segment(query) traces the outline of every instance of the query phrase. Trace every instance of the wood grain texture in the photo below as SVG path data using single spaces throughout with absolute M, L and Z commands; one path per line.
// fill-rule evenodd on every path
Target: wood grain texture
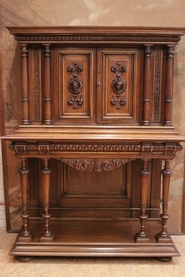
M 124 239 L 129 246 L 128 256 L 136 252 L 141 257 L 146 252 L 161 258 L 160 249 L 169 258 L 178 255 L 166 230 L 168 199 L 171 171 L 169 167 L 169 161 L 175 158 L 177 152 L 182 150 L 181 141 L 185 141 L 184 137 L 179 135 L 169 123 L 172 112 L 172 107 L 169 103 L 172 97 L 172 81 L 173 77 L 172 62 L 174 46 L 185 32 L 185 29 L 169 28 L 142 28 L 86 27 L 9 27 L 10 32 L 22 47 L 21 55 L 22 59 L 22 70 L 23 126 L 20 126 L 9 135 L 2 138 L 11 141 L 10 149 L 14 151 L 16 157 L 21 160 L 22 165 L 20 172 L 23 204 L 22 209 L 23 231 L 19 234 L 13 254 L 19 256 L 19 244 L 25 242 L 21 254 L 26 256 L 31 243 L 36 239 L 30 235 L 27 228 L 29 215 L 28 210 L 28 174 L 27 159 L 41 159 L 43 163 L 41 178 L 36 170 L 37 184 L 41 182 L 41 186 L 35 188 L 37 196 L 42 203 L 37 202 L 38 218 L 43 204 L 43 222 L 41 227 L 38 221 L 33 233 L 41 232 L 40 238 L 35 245 L 35 253 L 30 249 L 30 255 L 41 254 L 43 249 L 40 243 L 44 243 L 47 254 L 55 255 L 55 240 L 60 240 L 56 244 L 63 256 L 62 239 L 57 231 L 56 236 L 51 230 L 52 215 L 49 210 L 50 200 L 53 204 L 54 216 L 60 219 L 65 216 L 73 221 L 78 218 L 94 219 L 94 229 L 100 218 L 117 220 L 127 218 L 129 222 L 126 229 L 122 230 Z M 94 244 L 99 244 L 98 249 L 89 244 L 88 234 L 84 234 L 88 244 L 84 249 L 81 244 L 75 249 L 75 245 L 79 243 L 74 234 L 69 243 L 72 247 L 66 248 L 69 255 L 79 252 L 86 256 L 99 254 L 103 256 L 119 255 L 125 256 L 125 247 L 115 249 L 115 244 L 118 238 L 118 233 L 113 241 L 108 240 L 110 248 L 102 251 L 102 242 L 96 237 L 90 236 Z M 41 59 L 39 65 L 40 75 L 43 80 L 41 94 L 42 125 L 31 122 L 27 124 L 30 115 L 29 111 L 34 111 L 36 93 L 30 97 L 28 92 L 33 92 L 31 81 L 34 75 L 34 55 L 29 55 L 35 47 L 41 51 Z M 147 218 L 152 212 L 160 209 L 159 202 L 153 202 L 154 195 L 160 197 L 160 176 L 162 172 L 163 178 L 163 211 L 161 215 L 161 231 L 151 237 L 151 231 L 147 232 Z M 162 91 L 161 101 L 154 105 L 155 100 L 152 83 L 157 67 L 151 45 L 167 55 L 168 61 L 161 60 L 161 65 L 162 74 L 158 75 L 158 84 L 164 84 L 168 91 Z M 154 107 L 163 114 L 167 126 L 163 126 L 162 116 L 160 122 L 153 122 Z M 154 159 L 165 160 L 165 168 L 161 171 L 156 171 Z M 140 207 L 139 216 L 140 222 L 137 232 L 132 217 L 137 215 Z M 133 243 L 128 236 L 128 227 L 134 228 Z M 132 160 L 140 160 L 140 182 L 134 176 L 137 172 L 139 163 Z M 103 241 L 106 236 L 106 229 L 104 224 L 101 230 Z M 61 165 L 55 162 L 56 158 L 67 165 Z M 170 242 L 172 248 L 170 253 L 166 247 Z M 55 179 L 51 174 L 50 164 L 53 168 Z M 51 177 L 57 183 L 52 187 Z M 157 189 L 159 193 L 154 194 L 153 186 Z M 55 189 L 54 195 L 50 196 L 50 191 Z M 76 225 L 74 229 L 74 233 L 80 228 Z M 90 119 L 87 124 L 84 115 Z M 96 174 L 101 174 L 105 172 L 99 179 Z M 144 242 L 147 246 L 139 248 Z M 30 230 L 33 222 L 30 218 Z M 157 176 L 151 178 L 151 174 Z M 113 175 L 108 174 L 109 170 Z M 139 198 L 136 189 L 140 194 Z
M 1 0 L 2 21 L 2 25 L 23 25 L 21 26 L 46 25 L 99 25 L 103 26 L 107 25 L 132 26 L 140 25 L 147 26 L 149 21 L 151 26 L 175 26 L 180 27 L 184 26 L 184 0 L 169 3 L 156 1 L 143 1 L 138 6 L 130 2 L 125 4 L 124 1 L 115 0 L 113 6 L 111 1 L 106 1 L 106 10 L 104 1 L 99 1 L 93 5 L 90 1 L 78 1 L 78 4 L 74 5 L 72 0 L 67 1 L 61 0 L 56 0 L 53 2 L 44 2 L 37 0 L 33 1 L 27 0 L 18 0 L 9 2 Z M 13 97 L 20 93 L 19 82 L 15 81 L 19 79 L 19 63 L 18 48 L 16 51 L 16 56 L 14 56 L 15 44 L 3 26 L 3 90 L 6 102 L 11 104 L 11 110 L 8 108 L 8 114 L 12 114 L 10 121 L 6 123 L 6 132 L 15 127 L 20 120 L 20 106 L 19 97 Z M 175 91 L 173 107 L 173 124 L 178 127 L 182 135 L 184 132 L 183 127 L 184 109 L 183 105 L 184 85 L 183 86 L 184 74 L 183 57 L 184 39 L 183 39 L 175 54 Z M 184 160 L 183 150 L 173 164 L 173 168 L 178 168 L 172 180 L 175 194 L 170 196 L 170 206 L 177 207 L 177 201 L 180 212 L 182 202 L 179 197 L 182 187 L 182 183 L 181 179 L 182 175 Z M 175 212 L 171 208 L 169 223 L 169 228 L 173 231 L 177 230 L 180 231 L 180 226 L 181 214 Z M 8 159 L 9 166 L 11 169 L 11 158 L 9 154 Z M 10 175 L 7 184 L 12 184 Z M 173 224 L 174 218 L 177 223 L 175 227 Z M 158 10 L 154 17 L 154 9 Z M 4 176 L 8 170 L 5 169 Z M 11 66 L 11 75 L 9 73 Z M 181 112 L 181 118 L 178 117 Z M 11 102 L 9 97 L 11 94 Z M 2 151 L 5 151 L 4 146 Z

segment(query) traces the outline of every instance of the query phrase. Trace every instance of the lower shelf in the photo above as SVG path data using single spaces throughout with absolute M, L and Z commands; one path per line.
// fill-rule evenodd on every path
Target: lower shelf
M 140 224 L 138 219 L 134 220 L 130 219 L 124 220 L 100 220 L 86 219 L 80 220 L 58 219 L 50 221 L 50 230 L 53 234 L 53 240 L 44 241 L 40 240 L 42 233 L 44 230 L 44 222 L 40 219 L 31 219 L 29 222 L 29 230 L 33 235 L 30 241 L 22 240 L 19 235 L 11 252 L 9 253 L 16 256 L 32 257 L 33 256 L 54 256 L 77 257 L 81 256 L 86 257 L 148 257 L 165 258 L 179 256 L 180 255 L 173 242 L 169 240 L 161 242 L 157 242 L 155 235 L 161 231 L 161 221 L 152 219 L 147 220 L 146 225 L 146 232 L 149 238 L 149 242 L 135 242 L 134 236 L 137 234 L 140 229 Z

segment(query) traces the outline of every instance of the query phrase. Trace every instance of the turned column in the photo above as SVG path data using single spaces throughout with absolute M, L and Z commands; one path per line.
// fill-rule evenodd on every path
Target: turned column
M 144 78 L 143 97 L 143 112 L 142 121 L 142 125 L 146 126 L 150 125 L 150 108 L 151 102 L 150 104 L 151 98 L 152 88 L 151 63 L 151 52 L 152 54 L 151 46 L 153 45 L 145 45 L 144 54 Z
M 44 124 L 50 124 L 52 123 L 51 118 L 51 79 L 51 57 L 50 44 L 45 44 L 44 47 L 45 47 L 44 54 Z
M 29 216 L 28 199 L 28 191 L 29 187 L 28 176 L 29 170 L 27 167 L 27 161 L 26 159 L 22 159 L 21 162 L 21 167 L 18 172 L 19 172 L 20 176 L 21 189 L 22 199 L 22 212 L 21 216 L 23 221 L 23 229 L 21 233 L 20 232 L 19 240 L 26 241 L 30 241 L 32 237 L 32 236 L 28 230 L 28 221 L 30 214 Z
M 28 84 L 28 55 L 27 44 L 22 44 L 21 46 L 20 44 L 21 52 L 21 88 L 22 106 L 22 124 L 28 124 L 30 123 L 29 116 L 29 101 Z
M 140 171 L 140 184 L 141 190 L 140 194 L 141 204 L 141 213 L 139 216 L 141 228 L 140 231 L 135 237 L 136 242 L 148 242 L 149 240 L 149 239 L 145 231 L 145 224 L 147 217 L 148 217 L 146 213 L 147 203 L 148 194 L 149 178 L 150 173 L 148 167 L 148 161 L 147 159 L 143 159 L 142 162 L 142 168 Z
M 164 106 L 165 104 L 164 111 L 164 125 L 170 126 L 171 124 L 172 126 L 172 106 L 173 88 L 173 73 L 174 55 L 174 45 L 168 45 L 167 58 L 167 65 L 166 80 L 165 97 L 165 101 Z
M 158 242 L 162 242 L 171 241 L 171 239 L 168 233 L 167 232 L 166 226 L 169 216 L 167 212 L 168 208 L 168 201 L 170 182 L 170 178 L 173 172 L 171 171 L 169 163 L 170 163 L 170 160 L 165 160 L 165 163 L 164 168 L 161 172 L 163 176 L 162 189 L 163 199 L 162 210 L 162 214 L 160 215 L 162 222 L 162 230 L 158 235 L 157 233 L 156 238 Z
M 43 159 L 43 163 L 44 167 L 42 171 L 41 170 L 42 175 L 42 179 L 43 197 L 43 204 L 44 212 L 42 215 L 45 225 L 45 230 L 42 235 L 40 239 L 40 241 L 49 241 L 53 240 L 53 236 L 50 231 L 49 228 L 49 220 L 51 216 L 51 214 L 49 214 L 49 202 L 50 184 L 50 175 L 51 171 L 48 167 L 48 159 Z

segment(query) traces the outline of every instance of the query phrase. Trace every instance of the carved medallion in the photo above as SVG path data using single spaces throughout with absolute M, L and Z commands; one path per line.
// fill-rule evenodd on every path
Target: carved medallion
M 117 109 L 119 109 L 126 104 L 126 101 L 124 96 L 120 96 L 126 91 L 126 83 L 124 80 L 122 75 L 126 72 L 126 67 L 122 65 L 122 63 L 121 62 L 117 62 L 116 65 L 112 65 L 111 70 L 112 73 L 115 74 L 116 74 L 116 78 L 112 80 L 111 87 L 112 91 L 117 95 L 112 97 L 110 101 L 110 103 L 113 105 L 111 106 L 116 106 Z
M 71 76 L 71 74 L 73 75 L 71 79 L 68 82 L 68 89 L 69 91 L 73 96 L 68 99 L 68 105 L 70 105 L 75 109 L 76 109 L 81 106 L 82 106 L 83 102 L 83 99 L 81 95 L 79 95 L 83 90 L 83 82 L 79 77 L 83 71 L 83 69 L 82 65 L 78 64 L 77 62 L 73 62 L 73 64 L 69 65 L 67 69 L 67 70 Z

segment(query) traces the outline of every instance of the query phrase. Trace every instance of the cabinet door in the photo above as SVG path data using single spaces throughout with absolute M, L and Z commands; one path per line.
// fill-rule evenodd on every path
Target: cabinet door
M 98 72 L 97 81 L 98 85 L 97 98 L 98 106 L 97 110 L 98 118 L 98 123 L 114 124 L 135 125 L 139 125 L 140 119 L 140 114 L 139 107 L 141 107 L 141 96 L 140 98 L 141 90 L 141 67 L 141 54 L 142 50 L 134 49 L 98 49 Z
M 59 49 L 55 49 L 53 52 L 53 86 L 53 94 L 54 104 L 53 108 L 54 118 L 54 123 L 85 123 L 94 121 L 94 107 L 95 103 L 94 98 L 95 91 L 94 89 L 96 80 L 96 76 L 95 72 L 96 68 L 96 50 L 87 48 L 83 49 L 79 48 L 63 48 Z

